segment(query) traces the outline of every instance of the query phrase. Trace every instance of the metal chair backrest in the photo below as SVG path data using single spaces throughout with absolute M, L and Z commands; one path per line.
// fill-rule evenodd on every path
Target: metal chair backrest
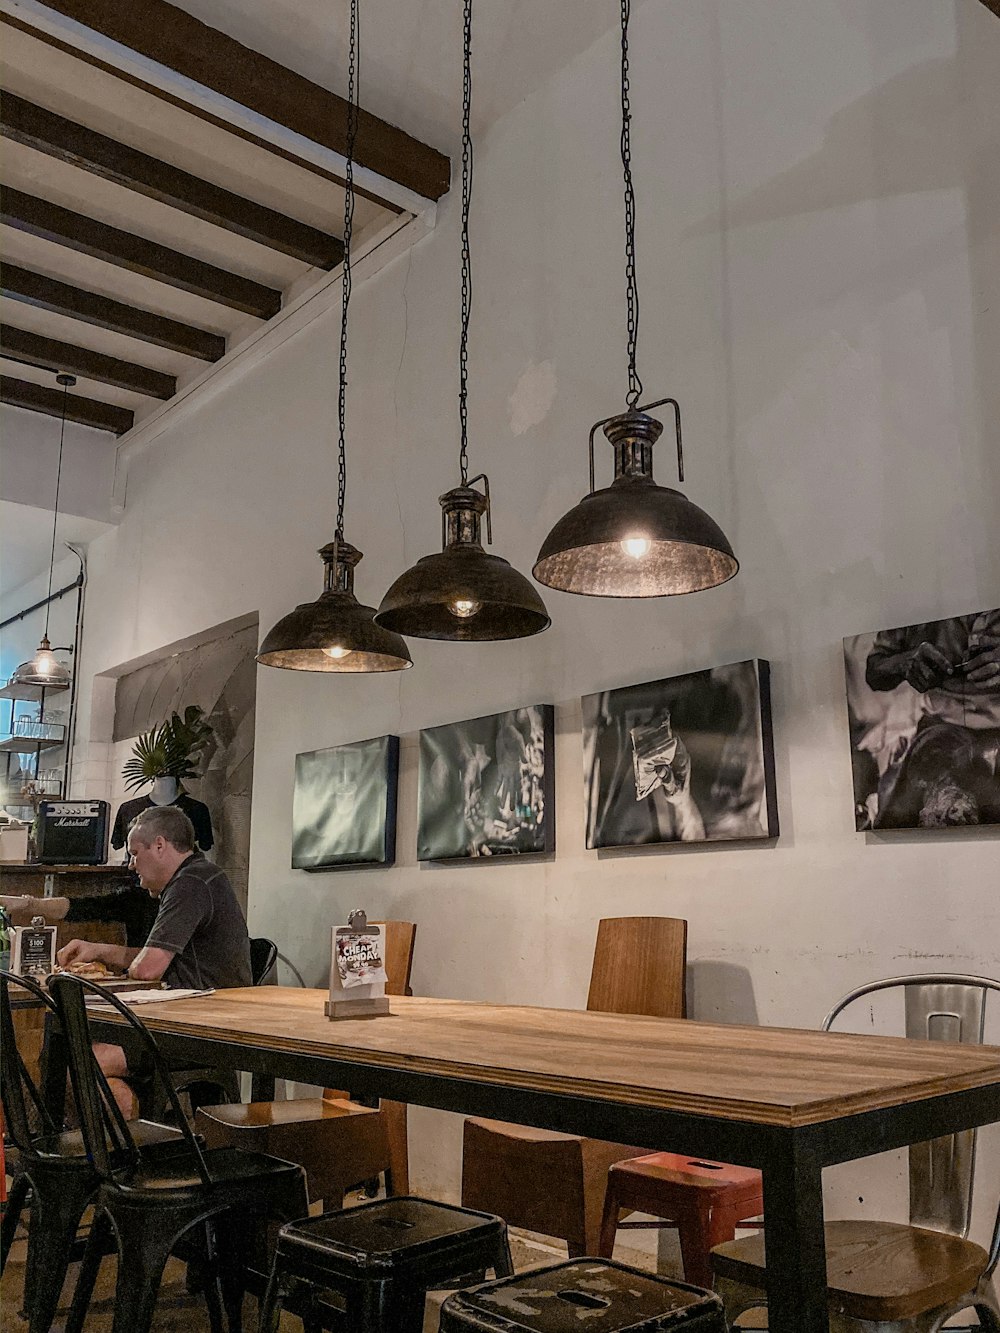
M 838 1001 L 822 1024 L 826 1031 L 848 1005 L 875 992 L 901 988 L 904 992 L 906 1038 L 934 1040 L 980 1045 L 984 1038 L 987 996 L 990 991 L 1000 991 L 999 981 L 971 975 L 923 973 L 883 979 L 857 988 Z M 975 1156 L 976 1130 L 970 1130 L 909 1147 L 910 1224 L 967 1238 L 971 1219 Z M 1000 1222 L 999 1213 L 992 1249 L 996 1249 Z
M 687 922 L 681 919 L 658 917 L 605 918 L 599 922 L 587 1007 L 591 1011 L 673 1018 L 686 1018 L 685 994 Z
M 167 1066 L 147 1028 L 115 994 L 87 979 L 63 972 L 49 981 L 66 1043 L 71 1080 L 87 1154 L 98 1175 L 107 1183 L 116 1185 L 125 1181 L 142 1163 L 142 1151 L 120 1111 L 93 1054 L 85 998 L 87 990 L 121 1014 L 137 1039 L 143 1055 L 162 1084 L 172 1111 L 175 1126 L 184 1136 L 203 1183 L 210 1184 L 211 1178 L 201 1148 L 185 1117 Z
M 38 1089 L 18 1051 L 9 989 L 12 984 L 31 994 L 46 1009 L 55 1015 L 55 1006 L 39 984 L 18 975 L 0 971 L 0 1088 L 6 1128 L 10 1140 L 24 1157 L 29 1158 L 35 1154 L 34 1144 L 38 1139 L 58 1132 Z
M 262 986 L 277 962 L 278 950 L 275 943 L 265 937 L 258 937 L 249 939 L 251 973 L 253 986 Z

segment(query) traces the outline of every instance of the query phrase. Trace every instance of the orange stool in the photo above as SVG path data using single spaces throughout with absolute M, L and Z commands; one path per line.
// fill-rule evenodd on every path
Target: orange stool
M 611 1259 L 621 1212 L 640 1211 L 664 1220 L 656 1223 L 621 1223 L 623 1227 L 640 1228 L 662 1226 L 678 1228 L 685 1280 L 697 1286 L 712 1288 L 711 1250 L 715 1245 L 734 1239 L 737 1223 L 760 1216 L 763 1210 L 763 1187 L 760 1171 L 668 1153 L 658 1153 L 620 1161 L 609 1168 L 598 1255 Z

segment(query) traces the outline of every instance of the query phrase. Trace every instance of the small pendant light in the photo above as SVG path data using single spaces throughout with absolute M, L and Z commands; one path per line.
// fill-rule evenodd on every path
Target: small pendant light
M 470 129 L 472 0 L 465 0 L 462 166 L 462 288 L 459 413 L 460 423 L 460 485 L 444 493 L 439 499 L 442 509 L 442 551 L 422 558 L 395 581 L 383 599 L 375 618 L 376 624 L 408 636 L 453 641 L 495 641 L 527 637 L 546 629 L 551 622 L 542 600 L 530 581 L 503 559 L 482 549 L 481 524 L 485 514 L 488 543 L 492 543 L 490 491 L 485 473 L 469 479 L 467 415 L 468 336 L 472 299 L 472 284 L 469 233 L 473 155 Z
M 265 635 L 256 660 L 264 665 L 293 670 L 335 673 L 369 673 L 404 670 L 413 665 L 404 639 L 374 623 L 374 608 L 361 604 L 354 593 L 354 570 L 363 553 L 344 539 L 343 526 L 346 489 L 346 450 L 345 425 L 348 315 L 351 291 L 351 247 L 354 207 L 353 162 L 358 122 L 357 76 L 358 0 L 352 0 L 350 17 L 349 84 L 343 260 L 343 292 L 340 343 L 338 416 L 339 431 L 338 448 L 339 463 L 337 520 L 334 540 L 319 551 L 324 564 L 324 591 L 316 601 L 301 604 L 283 618 Z
M 539 582 L 565 592 L 606 597 L 654 597 L 694 592 L 722 584 L 735 576 L 740 565 L 719 525 L 679 491 L 655 484 L 652 472 L 652 449 L 664 426 L 647 412 L 668 403 L 674 410 L 679 479 L 684 481 L 680 408 L 672 397 L 638 407 L 643 388 L 636 369 L 639 306 L 635 256 L 635 200 L 631 172 L 628 31 L 631 0 L 622 0 L 621 81 L 622 119 L 621 150 L 625 189 L 626 268 L 629 387 L 625 412 L 596 423 L 590 433 L 590 493 L 558 521 L 543 544 L 532 573 Z M 614 481 L 606 487 L 595 491 L 594 434 L 601 427 L 614 451 Z
M 44 630 L 38 649 L 30 661 L 20 664 L 11 676 L 10 684 L 49 688 L 64 689 L 69 685 L 71 678 L 69 669 L 55 658 L 48 635 L 62 470 L 68 390 L 76 384 L 76 378 L 69 374 L 61 373 L 56 376 L 56 381 L 63 389 L 63 395 L 51 546 L 49 577 Z

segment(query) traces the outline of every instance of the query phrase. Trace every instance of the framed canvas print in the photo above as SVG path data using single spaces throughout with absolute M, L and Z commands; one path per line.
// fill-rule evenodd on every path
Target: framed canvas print
M 395 857 L 396 813 L 399 755 L 399 737 L 390 735 L 296 755 L 293 812 L 292 869 L 322 870 L 371 865 L 391 865 Z
M 593 694 L 582 699 L 587 847 L 592 849 L 663 843 L 774 838 L 778 833 L 768 662 L 757 659 Z
M 856 830 L 933 828 L 1000 823 L 1000 608 L 844 638 L 844 647 Z
M 554 711 L 551 705 L 537 705 L 423 730 L 419 738 L 418 860 L 435 860 L 551 852 L 554 847 Z

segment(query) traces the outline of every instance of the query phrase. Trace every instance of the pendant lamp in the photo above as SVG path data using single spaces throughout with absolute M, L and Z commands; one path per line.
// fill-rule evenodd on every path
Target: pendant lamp
M 463 38 L 462 237 L 462 284 L 459 415 L 460 425 L 460 484 L 439 497 L 442 513 L 442 551 L 423 558 L 396 579 L 383 599 L 375 618 L 376 624 L 412 637 L 469 642 L 508 640 L 530 636 L 546 629 L 551 622 L 542 600 L 530 581 L 502 558 L 483 549 L 481 526 L 485 515 L 488 543 L 492 543 L 490 490 L 485 473 L 469 479 L 467 414 L 468 334 L 472 301 L 472 282 L 469 231 L 473 154 L 470 129 L 472 0 L 465 0 Z
M 11 677 L 10 684 L 49 688 L 64 689 L 70 684 L 71 676 L 68 667 L 55 658 L 48 635 L 60 493 L 65 431 L 68 390 L 76 384 L 76 377 L 65 373 L 56 375 L 56 381 L 63 389 L 63 395 L 51 546 L 49 576 L 44 631 L 38 648 L 32 659 L 18 666 Z
M 358 0 L 352 0 L 350 14 L 349 85 L 343 256 L 343 292 L 340 343 L 338 417 L 338 509 L 334 540 L 318 552 L 324 564 L 324 590 L 316 601 L 300 604 L 273 627 L 261 644 L 256 660 L 264 665 L 293 670 L 336 673 L 369 673 L 404 670 L 413 664 L 402 637 L 374 623 L 374 608 L 360 603 L 354 592 L 354 571 L 363 554 L 344 538 L 343 525 L 346 490 L 346 449 L 345 426 L 348 316 L 351 292 L 351 247 L 354 207 L 353 164 L 358 122 L 357 76 L 358 22 Z
M 532 573 L 539 582 L 565 592 L 604 597 L 655 597 L 695 592 L 721 584 L 734 577 L 740 567 L 727 538 L 712 518 L 677 490 L 659 485 L 653 479 L 652 450 L 664 426 L 648 412 L 668 404 L 674 412 L 679 479 L 684 480 L 680 408 L 675 399 L 665 398 L 639 407 L 643 387 L 636 368 L 639 307 L 635 254 L 635 201 L 631 169 L 628 30 L 631 0 L 622 0 L 621 79 L 622 128 L 621 142 L 625 203 L 627 326 L 628 330 L 628 389 L 625 412 L 597 422 L 590 432 L 590 492 L 555 524 L 542 546 Z M 614 453 L 614 478 L 610 485 L 595 491 L 594 435 L 601 427 Z

